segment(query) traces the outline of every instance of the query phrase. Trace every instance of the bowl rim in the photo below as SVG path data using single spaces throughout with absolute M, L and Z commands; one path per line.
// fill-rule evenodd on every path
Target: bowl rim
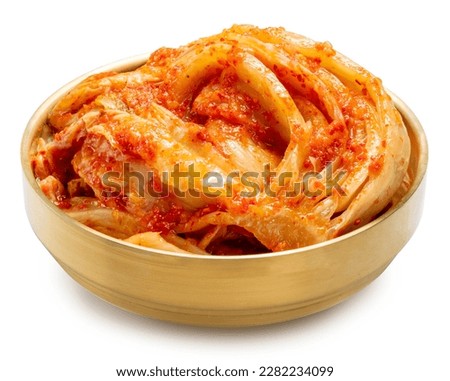
M 165 250 L 141 246 L 107 235 L 85 225 L 72 218 L 62 211 L 45 196 L 36 181 L 29 158 L 29 151 L 32 143 L 40 126 L 45 119 L 49 109 L 55 104 L 57 100 L 90 75 L 113 70 L 118 72 L 132 70 L 145 63 L 148 58 L 149 54 L 142 54 L 123 59 L 101 66 L 82 75 L 65 84 L 49 96 L 34 112 L 28 122 L 22 136 L 20 148 L 23 181 L 27 181 L 43 202 L 45 206 L 60 217 L 67 223 L 77 229 L 83 229 L 87 232 L 95 235 L 97 239 L 107 242 L 117 247 L 123 247 L 143 255 L 156 254 L 174 257 L 188 258 L 194 260 L 211 260 L 242 261 L 294 255 L 315 251 L 342 241 L 350 239 L 354 236 L 372 228 L 399 211 L 402 207 L 414 194 L 424 180 L 428 164 L 428 145 L 425 133 L 419 120 L 407 104 L 391 91 L 386 90 L 394 102 L 396 107 L 408 126 L 408 131 L 416 138 L 419 149 L 417 160 L 417 173 L 408 191 L 397 204 L 372 221 L 348 233 L 322 242 L 298 248 L 275 252 L 243 255 L 226 255 L 220 256 L 173 252 Z

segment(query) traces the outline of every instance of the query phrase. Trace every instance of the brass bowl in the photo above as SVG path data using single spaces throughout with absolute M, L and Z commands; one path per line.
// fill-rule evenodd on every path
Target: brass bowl
M 173 253 L 140 247 L 115 239 L 93 230 L 70 218 L 48 200 L 36 183 L 29 160 L 32 140 L 41 133 L 41 126 L 55 101 L 78 83 L 84 76 L 66 85 L 45 101 L 32 116 L 24 133 L 21 149 L 26 209 L 30 223 L 39 239 L 68 274 L 90 291 L 115 305 L 142 315 L 164 320 L 195 325 L 228 327 L 261 325 L 294 319 L 329 308 L 358 291 L 379 276 L 411 237 L 418 224 L 423 206 L 427 160 L 427 145 L 424 131 L 412 111 L 399 99 L 393 95 L 396 105 L 403 117 L 412 142 L 410 170 L 413 175 L 412 187 L 400 203 L 369 224 L 341 237 L 316 245 L 289 251 L 249 256 L 212 257 Z M 95 72 L 113 70 L 120 71 L 131 70 L 144 63 L 146 57 L 140 56 L 100 68 Z

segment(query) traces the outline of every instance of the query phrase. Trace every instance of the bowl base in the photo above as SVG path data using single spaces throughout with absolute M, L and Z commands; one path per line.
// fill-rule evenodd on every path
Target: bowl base
M 386 269 L 390 262 L 338 293 L 312 301 L 308 301 L 298 305 L 281 307 L 277 309 L 271 309 L 248 311 L 230 311 L 226 310 L 214 311 L 177 309 L 169 306 L 146 302 L 121 294 L 92 282 L 59 261 L 57 261 L 70 277 L 96 296 L 126 311 L 150 318 L 175 323 L 196 326 L 209 327 L 232 328 L 258 326 L 280 323 L 293 320 L 325 310 L 338 304 L 371 283 Z

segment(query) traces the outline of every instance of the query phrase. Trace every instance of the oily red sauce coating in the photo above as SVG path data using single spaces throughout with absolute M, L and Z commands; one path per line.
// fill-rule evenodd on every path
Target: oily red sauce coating
M 298 59 L 304 70 L 297 71 L 300 66 L 290 65 L 276 55 L 260 62 L 264 67 L 259 73 L 272 72 L 276 77 L 269 85 L 257 87 L 240 72 L 244 64 L 244 57 L 261 54 L 240 47 L 238 40 L 221 38 L 221 42 L 232 46 L 225 61 L 222 57 L 216 62 L 208 61 L 198 81 L 186 81 L 189 65 L 175 64 L 192 46 L 197 48 L 193 56 L 198 57 L 204 49 L 214 58 L 222 46 L 213 40 L 204 44 L 190 45 L 176 49 L 162 48 L 154 52 L 143 66 L 130 73 L 108 73 L 97 74 L 85 80 L 83 91 L 72 90 L 67 97 L 49 116 L 48 122 L 54 133 L 53 144 L 32 161 L 37 177 L 54 176 L 63 186 L 50 182 L 44 184 L 42 189 L 51 195 L 52 189 L 58 191 L 57 201 L 61 208 L 70 208 L 72 204 L 65 200 L 74 197 L 91 197 L 95 195 L 103 205 L 128 213 L 137 219 L 143 231 L 159 232 L 164 235 L 175 233 L 181 225 L 214 212 L 224 211 L 236 216 L 248 214 L 259 207 L 257 197 L 243 197 L 234 192 L 224 204 L 205 199 L 206 206 L 200 202 L 197 209 L 179 200 L 171 193 L 164 193 L 164 184 L 157 178 L 145 178 L 145 186 L 153 191 L 150 197 L 136 201 L 134 190 L 106 193 L 101 174 L 113 171 L 117 171 L 119 180 L 125 182 L 122 164 L 130 160 L 146 170 L 158 165 L 170 167 L 171 161 L 158 161 L 166 152 L 177 161 L 168 137 L 177 129 L 178 147 L 187 145 L 181 160 L 189 160 L 195 150 L 219 155 L 222 164 L 229 159 L 235 165 L 233 154 L 250 142 L 254 145 L 247 151 L 259 155 L 275 167 L 284 160 L 287 149 L 298 144 L 298 151 L 307 153 L 289 158 L 296 165 L 296 160 L 301 163 L 293 172 L 321 171 L 330 163 L 339 161 L 344 169 L 351 170 L 370 161 L 368 167 L 370 174 L 377 175 L 383 170 L 384 157 L 380 155 L 368 158 L 365 136 L 366 122 L 372 117 L 370 99 L 364 90 L 358 93 L 342 84 L 333 88 L 333 78 L 319 75 L 323 69 L 321 58 L 302 57 L 298 51 L 294 54 L 287 49 L 283 54 L 292 61 Z M 251 233 L 239 226 L 227 226 L 225 234 L 207 247 L 208 251 L 220 255 L 268 251 Z M 329 43 L 318 43 L 313 48 L 322 53 L 323 61 L 336 54 Z M 294 208 L 303 200 L 299 197 L 292 200 L 274 200 L 274 208 Z M 84 124 L 72 139 L 68 139 L 67 132 L 77 118 L 80 124 Z M 283 239 L 287 242 L 266 242 L 267 246 L 280 251 L 290 239 Z M 201 233 L 182 233 L 186 239 L 200 240 Z M 96 119 L 88 133 L 89 118 L 83 120 L 84 115 Z M 302 217 L 311 220 L 319 220 L 317 216 L 306 213 Z M 323 87 L 310 85 L 315 78 L 319 78 Z M 152 134 L 150 129 L 159 129 L 165 133 Z M 312 185 L 316 189 L 323 185 L 318 181 Z M 275 105 L 284 111 L 282 115 L 274 109 Z M 243 160 L 255 164 L 246 156 L 241 154 Z M 255 88 L 262 89 L 263 94 L 255 94 Z M 180 125 L 189 131 L 180 133 Z M 280 64 L 266 64 L 272 59 Z M 222 168 L 216 161 L 212 161 L 216 168 Z M 211 147 L 210 151 L 201 151 L 203 147 Z M 267 91 L 276 82 L 275 90 Z M 101 139 L 108 140 L 109 145 L 102 143 Z M 329 92 L 322 89 L 330 84 Z M 192 59 L 192 68 L 198 62 Z M 271 49 L 277 45 L 270 43 Z M 165 112 L 158 113 L 163 107 Z

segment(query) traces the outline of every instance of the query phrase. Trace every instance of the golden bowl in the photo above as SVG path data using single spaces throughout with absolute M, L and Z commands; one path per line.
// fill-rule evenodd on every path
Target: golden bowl
M 93 293 L 117 306 L 136 313 L 163 320 L 194 325 L 231 327 L 261 325 L 291 320 L 326 309 L 342 301 L 362 288 L 379 276 L 411 237 L 418 224 L 423 206 L 427 157 L 427 145 L 424 131 L 412 111 L 396 96 L 392 96 L 406 124 L 412 144 L 410 171 L 413 176 L 412 186 L 401 202 L 372 222 L 348 234 L 316 245 L 288 251 L 248 256 L 204 256 L 174 253 L 132 245 L 93 230 L 70 218 L 49 201 L 37 185 L 30 163 L 30 151 L 33 140 L 41 133 L 41 126 L 51 108 L 59 98 L 92 72 L 71 82 L 49 97 L 37 110 L 30 120 L 24 134 L 21 149 L 21 156 L 24 178 L 24 192 L 27 215 L 36 235 L 65 271 L 78 282 Z M 96 72 L 113 70 L 120 71 L 131 70 L 145 63 L 146 56 L 139 56 L 100 68 Z

